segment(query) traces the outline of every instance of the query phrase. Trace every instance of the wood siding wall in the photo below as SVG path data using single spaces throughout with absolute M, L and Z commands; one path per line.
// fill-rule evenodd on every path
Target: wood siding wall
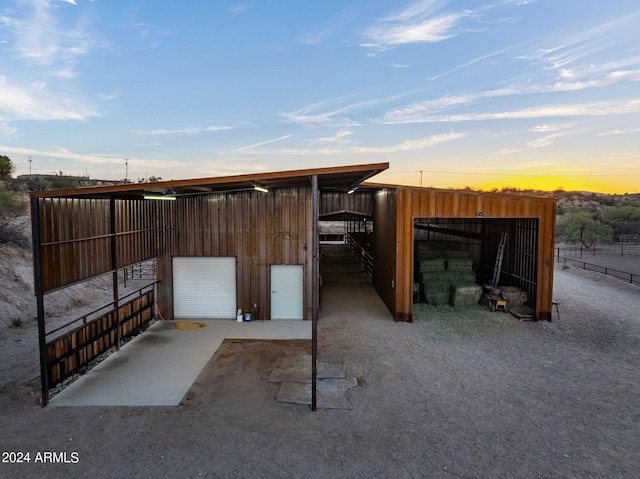
M 155 202 L 140 200 L 115 200 L 95 199 L 38 198 L 38 202 L 42 264 L 43 294 L 109 272 L 113 270 L 111 249 L 112 241 L 116 241 L 117 269 L 157 256 L 157 217 Z M 115 232 L 112 231 L 112 216 L 115 223 Z
M 163 205 L 162 237 L 160 241 L 164 252 L 157 262 L 158 278 L 161 282 L 159 297 L 159 305 L 164 316 L 168 319 L 173 317 L 172 256 L 234 256 L 237 262 L 236 279 L 237 307 L 244 311 L 257 313 L 252 304 L 263 305 L 262 314 L 264 319 L 270 319 L 270 265 L 303 265 L 305 277 L 304 294 L 305 319 L 311 319 L 312 305 L 312 201 L 310 187 L 293 187 L 282 189 L 274 189 L 266 194 L 252 191 L 181 198 L 169 205 Z
M 476 222 L 481 212 L 481 218 L 486 220 L 510 218 L 515 219 L 537 219 L 537 227 L 532 231 L 532 223 L 523 223 L 511 240 L 522 244 L 512 244 L 513 258 L 507 262 L 510 274 L 523 276 L 525 284 L 534 277 L 536 282 L 535 299 L 529 301 L 536 306 L 536 319 L 551 319 L 553 276 L 553 260 L 555 233 L 556 202 L 551 199 L 522 196 L 398 187 L 395 191 L 395 223 L 388 217 L 391 213 L 391 205 L 383 199 L 391 193 L 380 192 L 377 197 L 376 208 L 384 208 L 384 212 L 376 211 L 375 220 L 382 219 L 384 228 L 395 226 L 395 272 L 383 266 L 374 277 L 374 283 L 379 293 L 398 321 L 411 321 L 413 308 L 412 295 L 414 251 L 414 218 L 473 218 Z M 499 223 L 487 221 L 482 234 L 486 238 L 496 233 Z M 381 254 L 391 254 L 390 245 L 381 245 L 378 236 L 375 243 Z M 387 235 L 386 241 L 390 241 L 392 233 L 380 231 L 377 222 L 373 228 L 377 235 Z M 532 263 L 531 241 L 537 242 L 535 254 L 537 260 Z M 394 280 L 395 289 L 390 292 L 390 282 Z M 388 299 L 392 293 L 395 300 Z M 388 260 L 382 259 L 384 265 Z M 487 257 L 492 254 L 488 250 Z
M 319 211 L 320 218 L 324 216 L 346 212 L 369 217 L 373 217 L 375 193 L 366 191 L 360 192 L 357 191 L 350 195 L 342 192 L 324 192 L 320 194 Z

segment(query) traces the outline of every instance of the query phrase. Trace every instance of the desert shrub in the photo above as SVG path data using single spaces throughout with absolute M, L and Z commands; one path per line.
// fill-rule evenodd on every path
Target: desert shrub
M 11 243 L 21 247 L 28 247 L 30 244 L 30 240 L 20 223 L 19 219 L 24 213 L 27 203 L 22 195 L 6 188 L 4 184 L 0 182 L 0 244 L 7 243 Z

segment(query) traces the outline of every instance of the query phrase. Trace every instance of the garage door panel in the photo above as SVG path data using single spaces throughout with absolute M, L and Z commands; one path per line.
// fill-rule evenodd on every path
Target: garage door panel
M 174 310 L 174 316 L 178 319 L 201 319 L 224 318 L 235 318 L 236 312 L 236 257 L 173 257 Z

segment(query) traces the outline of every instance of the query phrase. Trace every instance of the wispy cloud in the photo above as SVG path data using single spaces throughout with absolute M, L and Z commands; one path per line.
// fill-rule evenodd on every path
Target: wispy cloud
M 335 107 L 332 105 L 343 103 L 345 100 L 341 98 L 326 100 L 311 104 L 289 113 L 279 113 L 285 123 L 296 123 L 309 128 L 321 127 L 352 128 L 350 127 L 362 126 L 362 122 L 351 117 L 359 112 L 405 97 L 406 93 L 401 94 L 361 101 Z
M 6 50 L 12 54 L 4 65 L 4 76 L 0 77 L 0 120 L 7 122 L 17 120 L 44 120 L 69 119 L 82 120 L 101 115 L 97 110 L 71 88 L 68 82 L 78 76 L 76 70 L 78 59 L 88 54 L 95 45 L 90 33 L 85 28 L 83 22 L 65 24 L 61 19 L 74 10 L 75 1 L 71 0 L 56 1 L 52 0 L 25 0 L 12 2 L 0 18 L 0 30 L 5 34 L 8 46 Z
M 585 73 L 592 70 L 594 66 L 590 59 L 600 52 L 604 52 L 613 48 L 618 50 L 626 45 L 633 46 L 637 45 L 637 26 L 640 21 L 640 10 L 610 21 L 591 26 L 582 25 L 560 32 L 555 32 L 552 36 L 536 45 L 531 52 L 523 54 L 520 58 L 536 62 L 541 62 L 546 69 L 567 72 L 570 67 L 586 69 Z M 621 68 L 613 64 L 608 64 L 614 68 Z
M 640 128 L 628 128 L 626 129 L 617 129 L 611 130 L 604 132 L 598 134 L 598 136 L 615 136 L 620 135 L 631 134 L 640 133 Z
M 177 129 L 168 129 L 146 130 L 135 130 L 134 133 L 141 135 L 153 135 L 157 136 L 168 135 L 195 135 L 203 133 L 230 130 L 234 128 L 231 126 L 205 126 L 203 127 L 189 127 Z
M 64 147 L 58 147 L 48 150 L 42 150 L 4 145 L 0 145 L 0 150 L 9 154 L 26 156 L 28 155 L 39 158 L 50 158 L 60 160 L 68 160 L 81 163 L 100 164 L 115 164 L 119 165 L 123 164 L 125 155 L 117 154 L 109 155 L 94 153 L 76 153 Z M 163 160 L 128 157 L 129 165 L 134 164 L 138 167 L 142 167 L 151 169 L 160 167 L 167 168 L 176 168 L 183 167 L 184 163 L 173 160 Z
M 474 94 L 468 94 L 444 97 L 416 102 L 406 106 L 389 110 L 378 122 L 388 124 L 420 122 L 424 122 L 424 117 L 452 109 L 471 106 L 486 99 L 522 95 L 542 94 L 570 92 L 607 87 L 622 82 L 640 82 L 640 69 L 625 71 L 616 71 L 608 73 L 602 77 L 589 80 L 567 81 L 560 81 L 544 84 L 524 85 L 486 91 Z
M 565 104 L 551 105 L 511 111 L 468 113 L 448 115 L 426 115 L 416 116 L 394 123 L 424 123 L 481 121 L 513 119 L 529 119 L 563 117 L 587 117 L 617 115 L 640 112 L 640 100 L 621 102 L 610 101 L 575 104 Z
M 421 0 L 411 5 L 404 10 L 382 19 L 364 33 L 368 41 L 362 45 L 379 50 L 383 50 L 406 44 L 430 42 L 438 42 L 454 36 L 460 32 L 456 29 L 464 18 L 474 15 L 471 10 L 466 10 L 446 12 L 441 11 L 447 2 L 442 0 Z
M 258 147 L 277 142 L 282 141 L 291 137 L 293 136 L 289 134 L 290 135 L 285 135 L 280 137 L 264 141 L 256 143 L 246 146 L 235 149 L 234 152 L 240 152 L 254 149 Z
M 350 105 L 328 111 L 321 113 L 311 113 L 323 107 L 326 102 L 321 102 L 306 106 L 296 111 L 289 113 L 280 113 L 286 123 L 295 123 L 310 127 L 324 126 L 341 128 L 348 127 L 358 126 L 359 122 L 352 120 L 346 114 L 356 109 L 357 105 Z
M 433 135 L 428 137 L 404 141 L 396 144 L 384 146 L 353 146 L 334 144 L 319 148 L 301 148 L 266 150 L 251 150 L 252 154 L 272 155 L 303 156 L 313 155 L 322 156 L 345 155 L 376 154 L 383 154 L 413 151 L 417 151 L 462 138 L 468 135 L 465 133 L 456 133 L 452 132 L 447 134 Z
M 349 141 L 346 139 L 353 134 L 353 130 L 347 129 L 342 129 L 334 135 L 330 137 L 325 137 L 309 140 L 307 141 L 311 145 L 323 145 L 341 143 L 343 144 Z
M 13 45 L 18 56 L 40 65 L 53 65 L 57 63 L 71 61 L 80 56 L 86 55 L 91 48 L 92 42 L 90 35 L 80 26 L 61 25 L 57 13 L 56 2 L 49 0 L 31 0 L 17 3 L 16 15 L 8 16 L 5 23 L 13 35 Z M 77 4 L 73 1 L 65 1 L 72 6 Z
M 95 108 L 66 92 L 51 91 L 47 84 L 42 81 L 24 85 L 12 83 L 4 77 L 0 75 L 0 121 L 29 120 L 84 120 L 90 117 L 96 117 L 101 115 Z

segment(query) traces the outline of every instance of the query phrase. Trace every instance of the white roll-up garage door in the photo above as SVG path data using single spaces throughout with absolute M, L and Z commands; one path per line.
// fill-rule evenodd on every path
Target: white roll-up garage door
M 178 319 L 236 318 L 236 257 L 173 257 L 173 266 L 174 317 Z

